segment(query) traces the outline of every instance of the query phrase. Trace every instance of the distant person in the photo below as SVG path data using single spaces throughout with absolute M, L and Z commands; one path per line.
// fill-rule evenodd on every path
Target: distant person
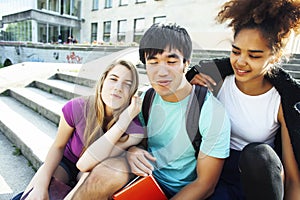
M 61 44 L 63 43 L 62 39 L 62 35 L 60 33 L 58 36 L 58 43 Z
M 72 44 L 73 42 L 73 36 L 71 36 L 73 35 L 69 36 L 67 42 L 68 44 Z
M 72 41 L 73 44 L 77 44 L 78 42 L 76 38 L 73 38 Z
M 117 156 L 130 146 L 139 143 L 143 136 L 143 129 L 136 115 L 140 112 L 141 102 L 140 97 L 134 96 L 138 87 L 138 74 L 134 65 L 126 61 L 122 60 L 113 63 L 107 67 L 99 79 L 96 86 L 95 94 L 91 96 L 75 98 L 67 102 L 62 109 L 63 114 L 61 117 L 56 138 L 48 153 L 44 163 L 39 169 L 25 190 L 23 196 L 28 195 L 26 200 L 33 199 L 49 199 L 48 188 L 52 177 L 73 187 L 72 183 L 76 183 L 81 174 L 76 165 L 79 158 L 84 161 L 82 166 L 89 170 L 107 158 Z M 21 195 L 19 195 L 13 199 L 19 199 Z
M 246 199 L 265 200 L 300 200 L 300 114 L 296 106 L 300 99 L 300 84 L 281 68 L 281 59 L 290 34 L 300 32 L 300 2 L 287 0 L 232 0 L 225 3 L 217 17 L 217 21 L 221 23 L 229 21 L 229 27 L 233 27 L 234 37 L 230 58 L 218 59 L 210 67 L 216 66 L 225 79 L 217 95 L 218 99 L 222 102 L 229 114 L 232 126 L 231 134 L 230 157 L 226 159 L 221 177 L 213 195 L 208 199 L 213 200 L 242 200 Z M 191 81 L 195 84 L 203 84 L 210 85 L 210 79 L 202 72 Z M 201 70 L 205 71 L 204 63 Z

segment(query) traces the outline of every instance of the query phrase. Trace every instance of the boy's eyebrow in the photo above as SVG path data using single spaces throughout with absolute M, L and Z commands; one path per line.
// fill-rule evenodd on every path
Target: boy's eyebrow
M 174 53 L 170 54 L 166 57 L 171 58 L 175 58 L 179 59 L 180 58 L 178 54 Z M 147 59 L 148 60 L 152 59 L 156 59 L 158 58 L 154 55 L 150 55 L 152 56 L 148 56 Z
M 178 54 L 174 53 L 173 53 L 169 55 L 168 54 L 168 58 L 175 58 L 179 59 L 180 58 Z
M 145 58 L 148 60 L 154 59 L 158 58 L 154 55 L 150 55 Z
M 248 50 L 248 52 L 253 53 L 262 53 L 265 51 L 261 50 Z M 240 48 L 232 44 L 232 47 L 238 50 L 242 50 Z

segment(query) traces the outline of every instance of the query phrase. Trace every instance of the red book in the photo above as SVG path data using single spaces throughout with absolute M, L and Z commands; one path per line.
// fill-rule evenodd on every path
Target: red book
M 138 177 L 136 178 L 128 184 L 122 189 L 118 192 L 113 195 L 113 199 L 116 200 L 167 200 L 167 198 L 156 181 L 152 175 L 144 177 Z

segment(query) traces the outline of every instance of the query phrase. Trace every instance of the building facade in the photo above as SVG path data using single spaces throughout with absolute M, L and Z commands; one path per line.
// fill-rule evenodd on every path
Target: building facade
M 0 26 L 2 25 L 0 40 L 13 41 L 23 41 L 49 43 L 68 43 L 74 40 L 82 44 L 105 45 L 127 45 L 138 44 L 146 29 L 154 23 L 161 22 L 174 22 L 186 28 L 190 34 L 193 41 L 193 49 L 227 50 L 231 48 L 232 34 L 231 30 L 224 25 L 219 25 L 214 20 L 221 6 L 226 0 L 215 0 L 211 1 L 207 0 L 0 0 Z M 299 37 L 291 41 L 292 52 L 300 52 Z
M 81 13 L 81 0 L 0 0 L 1 6 L 0 10 L 2 15 L 1 26 L 2 24 L 1 40 L 10 41 L 23 41 L 36 43 L 38 42 L 45 43 L 70 42 L 71 38 L 79 40 L 80 39 Z
M 138 43 L 145 30 L 154 23 L 161 22 L 174 22 L 187 28 L 193 40 L 195 48 L 222 49 L 226 48 L 230 45 L 231 31 L 223 26 L 218 25 L 214 22 L 214 18 L 220 6 L 224 0 L 216 0 L 212 1 L 204 0 L 92 0 L 86 1 L 82 4 L 83 21 L 81 25 L 81 36 L 82 42 L 115 43 Z

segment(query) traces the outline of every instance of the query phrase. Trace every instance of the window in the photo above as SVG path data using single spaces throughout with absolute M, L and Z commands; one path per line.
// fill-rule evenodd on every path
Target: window
M 105 8 L 111 8 L 112 6 L 112 0 L 105 0 Z
M 128 21 L 124 20 L 119 20 L 118 23 L 118 29 L 117 38 L 118 42 L 125 42 L 126 28 L 126 22 Z
M 145 24 L 145 19 L 143 18 L 138 18 L 140 19 L 135 19 L 134 22 L 134 36 L 133 41 L 139 43 L 142 36 L 144 32 Z
M 92 10 L 98 10 L 99 8 L 99 0 L 93 0 L 93 5 Z
M 46 0 L 38 0 L 38 9 L 47 9 L 46 6 Z
M 80 17 L 80 0 L 72 0 L 71 3 L 72 3 L 71 10 L 71 15 L 74 16 Z
M 128 5 L 128 0 L 120 0 L 119 2 L 119 6 L 124 6 Z
M 97 41 L 97 34 L 98 24 L 96 23 L 92 23 L 91 26 L 91 43 L 94 43 L 92 42 Z
M 59 12 L 59 4 L 58 0 L 49 0 L 49 8 L 48 9 L 52 11 Z
M 106 21 L 105 23 L 104 21 L 103 36 L 103 40 L 104 42 L 108 42 L 110 41 L 111 29 L 111 21 Z
M 155 17 L 154 16 L 153 21 L 154 25 L 156 23 L 165 23 L 166 21 L 166 16 L 158 16 L 160 17 Z
M 136 4 L 141 3 L 146 3 L 146 0 L 136 0 Z

